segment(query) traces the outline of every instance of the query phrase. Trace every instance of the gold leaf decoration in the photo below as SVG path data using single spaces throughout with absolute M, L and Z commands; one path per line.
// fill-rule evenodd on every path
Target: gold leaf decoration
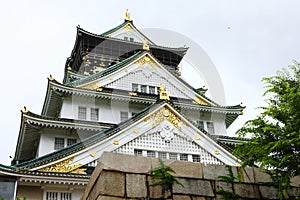
M 155 68 L 156 66 L 156 64 L 152 58 L 147 55 L 144 56 L 135 62 L 134 64 L 138 64 L 140 67 L 146 64 L 147 64 Z
M 70 162 L 74 161 L 74 158 L 76 157 L 72 157 L 52 165 L 48 167 L 43 168 L 38 171 L 43 172 L 52 172 L 67 173 L 82 174 L 86 174 L 85 170 L 87 170 L 83 168 L 81 169 L 78 168 L 84 165 L 80 164 L 69 165 Z
M 134 31 L 134 30 L 131 25 L 127 24 L 124 28 L 123 26 L 123 30 L 130 31 Z
M 84 89 L 96 90 L 97 88 L 101 88 L 100 87 L 98 82 L 93 82 L 95 83 L 91 83 L 82 87 Z
M 155 113 L 145 119 L 144 118 L 144 122 L 146 122 L 150 120 L 154 120 L 153 121 L 152 127 L 155 127 L 165 120 L 169 121 L 171 123 L 178 129 L 181 131 L 182 131 L 182 126 L 181 128 L 180 123 L 183 123 L 181 119 L 182 118 L 180 118 L 168 108 L 166 106 Z
M 208 105 L 208 103 L 201 99 L 202 98 L 196 97 L 195 96 L 193 103 L 203 105 Z

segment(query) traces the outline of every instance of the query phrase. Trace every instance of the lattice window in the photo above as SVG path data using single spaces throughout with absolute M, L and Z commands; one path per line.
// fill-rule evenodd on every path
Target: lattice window
M 188 161 L 188 154 L 180 154 L 180 160 L 184 161 Z
M 78 109 L 78 119 L 82 120 L 86 120 L 87 114 L 87 108 L 85 107 L 79 106 Z
M 166 152 L 158 152 L 158 158 L 161 158 L 166 159 L 167 157 L 167 156 Z
M 200 155 L 192 155 L 193 162 L 201 162 L 201 160 Z
M 204 130 L 204 122 L 202 121 L 197 121 L 197 127 Z
M 153 86 L 149 86 L 149 94 L 156 94 L 155 89 L 155 87 Z
M 207 129 L 208 133 L 213 134 L 215 133 L 214 126 L 213 122 L 207 122 Z
M 178 158 L 176 153 L 169 153 L 169 159 L 173 160 L 177 160 Z
M 46 200 L 58 200 L 58 192 L 47 192 L 46 195 Z
M 147 93 L 147 85 L 141 85 L 141 93 Z
M 60 200 L 71 200 L 71 193 L 62 192 L 60 196 L 61 197 Z
M 169 154 L 168 159 L 178 159 L 180 154 L 196 155 L 200 155 L 201 163 L 208 164 L 216 164 L 221 165 L 225 164 L 204 149 L 195 143 L 190 141 L 186 138 L 175 135 L 171 143 L 167 143 L 163 140 L 158 132 L 154 133 L 147 133 L 140 137 L 139 137 L 116 149 L 114 152 L 128 154 L 133 155 L 142 155 L 142 150 L 153 151 L 157 152 L 162 149 Z M 141 149 L 139 154 L 136 149 Z M 178 158 L 177 157 L 178 154 Z
M 98 121 L 99 119 L 99 109 L 97 108 L 91 108 L 91 114 L 90 112 L 91 116 L 91 120 L 94 121 Z
M 67 146 L 69 146 L 76 143 L 77 141 L 77 139 L 68 138 L 67 141 Z
M 142 150 L 136 150 L 135 148 L 134 153 L 134 155 L 137 156 L 142 156 Z
M 147 151 L 147 157 L 155 157 L 153 158 L 157 157 L 155 155 L 155 151 Z
M 132 83 L 132 91 L 137 92 L 139 92 L 139 85 L 134 83 Z
M 54 148 L 54 150 L 59 150 L 63 148 L 64 148 L 65 144 L 65 139 L 63 138 L 55 137 Z
M 66 192 L 46 192 L 45 199 L 46 200 L 72 200 L 72 193 Z
M 127 120 L 128 118 L 128 112 L 125 112 L 121 111 L 120 114 L 120 120 L 121 122 Z

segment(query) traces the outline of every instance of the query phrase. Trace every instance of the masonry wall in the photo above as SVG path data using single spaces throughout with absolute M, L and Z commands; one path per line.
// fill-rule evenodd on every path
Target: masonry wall
M 162 196 L 160 186 L 153 187 L 149 185 L 154 182 L 149 175 L 149 171 L 158 165 L 158 159 L 143 157 L 138 157 L 113 153 L 104 153 L 101 157 L 95 170 L 89 182 L 84 195 L 84 199 L 93 200 L 111 200 L 134 199 L 160 199 Z M 165 164 L 170 166 L 175 170 L 177 178 L 185 186 L 173 185 L 173 195 L 168 199 L 181 200 L 206 200 L 221 199 L 220 195 L 216 194 L 216 190 L 223 188 L 225 190 L 232 191 L 230 185 L 220 180 L 218 176 L 226 176 L 228 173 L 224 166 L 216 165 L 204 165 L 197 163 L 179 161 L 165 160 Z M 243 199 L 278 199 L 278 190 L 273 187 L 265 186 L 262 184 L 271 181 L 268 175 L 255 168 L 246 168 L 242 173 L 242 181 L 234 183 L 234 191 Z M 300 194 L 300 177 L 292 179 L 292 187 L 289 195 L 289 199 L 298 199 Z M 237 177 L 237 167 L 232 167 L 235 177 Z

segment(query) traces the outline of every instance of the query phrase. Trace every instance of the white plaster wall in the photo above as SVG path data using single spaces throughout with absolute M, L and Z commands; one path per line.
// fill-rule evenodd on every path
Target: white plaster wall
M 77 139 L 78 142 L 79 140 L 78 136 L 69 134 L 70 133 L 64 130 L 54 130 L 46 129 L 41 132 L 41 133 L 39 145 L 38 149 L 38 153 L 37 157 L 43 156 L 44 155 L 55 151 L 54 148 L 55 137 L 58 137 L 65 138 L 65 147 L 67 143 L 66 143 L 68 138 L 73 139 Z

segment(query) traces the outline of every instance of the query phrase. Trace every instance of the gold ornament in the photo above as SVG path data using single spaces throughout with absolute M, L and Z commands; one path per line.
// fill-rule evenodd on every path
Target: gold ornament
M 133 27 L 129 24 L 128 24 L 122 28 L 125 30 L 128 31 L 134 31 Z
M 144 55 L 144 56 L 135 62 L 134 64 L 138 64 L 140 67 L 146 64 L 147 64 L 155 68 L 156 67 L 156 63 L 153 61 L 154 60 L 147 55 Z
M 169 121 L 171 123 L 178 129 L 181 131 L 182 131 L 182 126 L 181 128 L 180 123 L 183 123 L 181 119 L 182 118 L 180 118 L 168 108 L 167 107 L 163 107 L 158 111 L 145 119 L 144 118 L 144 122 L 146 122 L 150 120 L 153 120 L 152 126 L 153 128 L 155 127 L 165 120 Z
M 87 170 L 83 168 L 81 169 L 78 168 L 84 165 L 80 164 L 75 164 L 70 166 L 69 163 L 74 161 L 74 158 L 76 157 L 72 157 L 58 163 L 52 165 L 48 167 L 43 168 L 37 171 L 44 172 L 56 172 L 63 173 L 80 174 L 86 174 L 85 170 Z
M 162 86 L 161 85 L 159 89 L 160 95 L 160 99 L 163 100 L 170 100 L 169 97 L 168 92 L 167 94 L 166 88 L 165 88 Z
M 201 135 L 197 134 L 194 136 L 195 140 L 200 140 L 200 136 Z
M 215 150 L 214 152 L 217 156 L 218 154 L 219 156 L 220 152 L 219 150 Z
M 208 105 L 209 104 L 200 98 L 196 96 L 194 99 L 193 103 L 196 104 L 204 105 Z
M 143 50 L 149 51 L 150 50 L 149 45 L 147 41 L 147 40 L 144 39 L 143 42 Z
M 130 21 L 131 21 L 130 13 L 129 12 L 127 8 L 125 15 L 125 20 Z

